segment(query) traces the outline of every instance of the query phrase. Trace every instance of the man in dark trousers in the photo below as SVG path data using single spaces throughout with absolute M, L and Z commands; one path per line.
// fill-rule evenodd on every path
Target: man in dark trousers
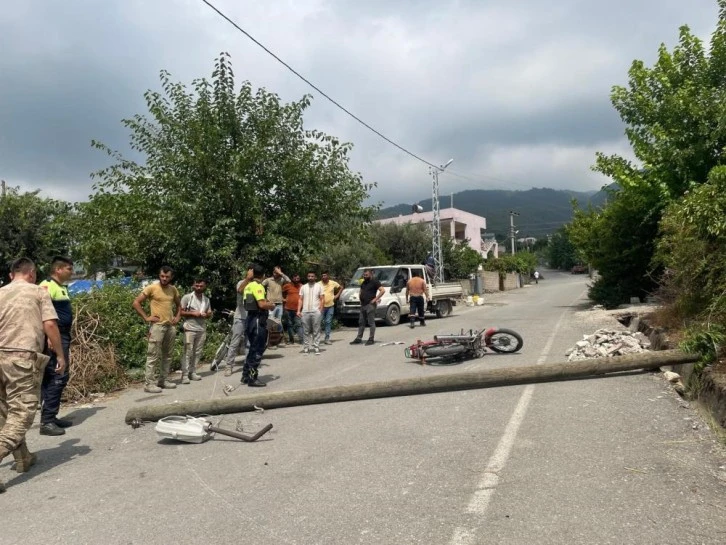
M 269 312 L 275 308 L 275 304 L 267 300 L 265 289 L 262 283 L 264 276 L 264 269 L 259 265 L 253 265 L 247 276 L 253 278 L 246 286 L 243 293 L 244 303 L 247 314 L 245 332 L 250 344 L 243 368 L 241 382 L 251 387 L 263 387 L 267 384 L 258 380 L 258 369 L 267 344 L 267 321 Z
M 364 344 L 369 345 L 374 345 L 375 327 L 375 314 L 377 305 L 384 294 L 385 290 L 379 281 L 373 277 L 373 271 L 370 269 L 366 269 L 363 274 L 363 282 L 361 283 L 359 296 L 360 304 L 359 325 L 357 337 L 349 344 L 361 344 L 366 325 L 367 324 L 369 328 L 369 339 Z
M 49 346 L 50 350 L 46 350 L 46 355 L 50 356 L 50 360 L 45 369 L 41 385 L 41 404 L 40 435 L 59 436 L 65 434 L 65 428 L 72 426 L 71 420 L 58 418 L 62 394 L 69 380 L 70 348 L 73 313 L 66 283 L 71 279 L 73 272 L 73 262 L 65 257 L 57 256 L 51 261 L 49 278 L 40 283 L 40 287 L 44 288 L 49 294 L 58 317 L 58 327 L 60 334 L 62 346 L 58 347 Z M 57 359 L 53 350 L 61 349 L 67 364 L 61 371 L 57 371 Z

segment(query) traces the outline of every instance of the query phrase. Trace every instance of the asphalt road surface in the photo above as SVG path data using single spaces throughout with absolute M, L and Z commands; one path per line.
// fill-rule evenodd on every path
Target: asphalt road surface
M 127 409 L 141 404 L 224 397 L 224 384 L 238 385 L 240 376 L 205 372 L 203 381 L 152 396 L 137 388 L 96 404 L 65 408 L 62 414 L 78 422 L 63 438 L 39 436 L 37 423 L 27 436 L 31 449 L 38 452 L 39 464 L 23 476 L 11 471 L 9 458 L 0 467 L 9 490 L 0 497 L 0 542 L 4 544 L 228 544 L 726 544 L 726 460 L 723 449 L 695 410 L 677 397 L 659 374 L 629 373 L 614 377 L 281 409 L 211 418 L 223 427 L 253 432 L 270 422 L 275 428 L 256 444 L 219 437 L 202 444 L 183 444 L 158 439 L 152 423 L 135 430 L 123 423 Z M 268 352 L 261 372 L 270 392 L 451 373 L 467 370 L 565 361 L 564 352 L 584 335 L 615 323 L 590 319 L 585 298 L 586 277 L 548 272 L 538 285 L 488 297 L 481 307 L 458 307 L 450 318 L 429 320 L 427 328 L 379 327 L 375 346 L 350 346 L 354 329 L 338 331 L 321 356 L 305 356 L 292 346 Z M 434 334 L 495 325 L 520 331 L 526 341 L 522 352 L 514 355 L 490 355 L 454 366 L 421 366 L 403 358 L 403 345 L 381 346 L 391 341 L 411 342 Z M 253 392 L 243 386 L 230 395 Z

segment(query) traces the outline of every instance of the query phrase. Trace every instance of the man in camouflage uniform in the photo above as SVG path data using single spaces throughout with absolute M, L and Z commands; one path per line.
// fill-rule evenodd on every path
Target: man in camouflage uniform
M 47 291 L 36 285 L 36 267 L 30 259 L 20 258 L 11 265 L 11 282 L 0 289 L 0 461 L 12 452 L 16 461 L 15 469 L 19 472 L 27 471 L 35 462 L 35 455 L 29 452 L 25 443 L 25 436 L 33 421 L 38 406 L 41 378 L 48 359 L 43 353 L 46 335 L 51 346 L 57 349 L 56 360 L 56 372 L 61 373 L 66 365 L 60 334 L 57 324 L 57 315 Z M 5 491 L 4 483 L 0 482 L 0 493 Z

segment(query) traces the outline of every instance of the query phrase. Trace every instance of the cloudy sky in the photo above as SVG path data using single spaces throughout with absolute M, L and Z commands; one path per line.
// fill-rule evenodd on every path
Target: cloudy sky
M 598 190 L 607 180 L 589 171 L 596 151 L 630 155 L 621 124 L 608 99 L 611 85 L 625 83 L 629 66 L 636 57 L 652 64 L 660 42 L 672 47 L 682 23 L 707 40 L 716 23 L 716 0 L 438 0 L 213 0 L 214 5 L 344 106 L 399 144 L 437 165 L 454 157 L 450 172 L 440 178 L 442 194 L 467 189 L 527 189 L 533 186 L 580 190 Z M 211 74 L 214 59 L 222 50 L 231 53 L 237 78 L 273 90 L 289 101 L 313 91 L 199 0 L 5 0 L 0 15 L 0 177 L 12 186 L 42 190 L 45 195 L 71 200 L 85 200 L 91 191 L 90 172 L 107 165 L 107 156 L 89 147 L 92 138 L 127 152 L 129 136 L 119 120 L 145 111 L 143 91 L 159 87 L 158 70 L 165 69 L 182 82 Z M 377 185 L 371 200 L 389 205 L 430 197 L 431 182 L 426 166 L 383 141 L 317 95 L 305 123 L 355 144 L 351 166 Z

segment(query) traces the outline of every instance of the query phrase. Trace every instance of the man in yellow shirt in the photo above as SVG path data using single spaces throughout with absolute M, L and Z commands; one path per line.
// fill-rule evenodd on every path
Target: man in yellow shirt
M 322 315 L 322 319 L 325 329 L 325 337 L 322 344 L 331 345 L 332 343 L 330 339 L 332 322 L 334 314 L 335 305 L 342 292 L 342 286 L 338 283 L 330 278 L 328 271 L 322 272 L 320 284 L 322 288 L 324 297 L 324 305 Z
M 160 393 L 162 388 L 169 389 L 176 388 L 176 384 L 167 379 L 170 368 L 173 349 L 176 333 L 176 327 L 181 317 L 181 305 L 179 292 L 171 283 L 173 276 L 173 268 L 164 265 L 160 270 L 158 283 L 148 285 L 136 298 L 133 303 L 133 307 L 144 321 L 151 324 L 149 335 L 145 379 L 145 392 L 150 393 Z M 150 313 L 148 316 L 141 304 L 149 299 Z

